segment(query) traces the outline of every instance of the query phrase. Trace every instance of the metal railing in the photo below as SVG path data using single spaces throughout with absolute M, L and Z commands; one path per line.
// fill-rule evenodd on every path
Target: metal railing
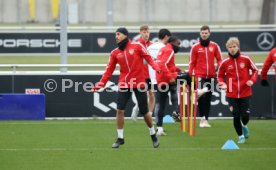
M 212 28 L 212 30 L 255 30 L 264 29 L 276 29 L 276 24 L 267 24 L 265 25 L 210 25 L 210 28 Z M 0 31 L 38 31 L 40 32 L 44 30 L 49 31 L 56 31 L 60 30 L 60 26 L 26 26 L 22 25 L 24 26 L 2 26 L 0 27 Z M 68 28 L 67 26 L 68 31 L 94 31 L 99 32 L 97 31 L 106 32 L 114 31 L 119 27 L 117 26 L 72 26 L 68 25 Z M 201 25 L 196 25 L 184 26 L 178 25 L 180 26 L 174 25 L 176 26 L 164 25 L 161 25 L 157 26 L 151 26 L 151 31 L 156 31 L 162 28 L 167 28 L 171 30 L 172 31 L 176 31 L 181 30 L 179 31 L 188 30 L 192 30 L 199 31 Z M 139 28 L 139 26 L 125 26 L 131 31 L 133 31 L 138 32 Z
M 104 71 L 107 64 L 0 64 L 0 70 L 4 68 L 9 69 L 11 70 L 6 71 L 0 71 L 0 75 L 4 73 L 10 73 L 14 74 L 21 73 L 18 69 L 27 68 L 34 69 L 32 68 L 37 68 L 41 69 L 46 68 L 66 69 L 73 68 L 93 68 L 94 71 L 88 71 L 91 72 L 100 71 Z M 177 66 L 186 68 L 190 65 L 188 64 L 176 64 Z M 263 63 L 256 63 L 257 66 L 260 70 L 263 65 Z M 59 71 L 54 71 L 67 74 L 65 73 L 72 73 L 72 71 L 63 72 Z M 79 70 L 78 72 L 89 72 L 87 71 L 83 71 Z M 28 72 L 32 72 L 32 70 L 28 70 Z M 95 70 L 95 68 L 100 68 L 97 70 Z M 52 71 L 48 71 L 46 72 L 50 72 Z M 25 70 L 24 72 L 26 72 Z M 75 70 L 74 72 L 76 72 Z M 118 68 L 118 65 L 117 66 Z

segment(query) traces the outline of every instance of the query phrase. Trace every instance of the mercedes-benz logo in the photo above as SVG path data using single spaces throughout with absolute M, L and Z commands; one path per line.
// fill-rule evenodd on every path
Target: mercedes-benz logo
M 264 33 L 259 34 L 257 38 L 257 44 L 260 49 L 265 50 L 270 50 L 274 45 L 274 38 L 272 34 L 267 32 L 262 32 Z

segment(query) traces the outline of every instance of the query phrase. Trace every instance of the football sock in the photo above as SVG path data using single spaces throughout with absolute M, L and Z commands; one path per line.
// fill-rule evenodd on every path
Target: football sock
M 123 129 L 117 129 L 118 137 L 119 138 L 123 139 Z
M 149 127 L 149 131 L 150 135 L 154 135 L 155 133 L 154 127 L 153 125 L 150 129 Z

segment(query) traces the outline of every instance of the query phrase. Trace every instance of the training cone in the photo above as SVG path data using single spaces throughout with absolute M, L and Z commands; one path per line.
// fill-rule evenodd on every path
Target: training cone
M 175 123 L 174 119 L 169 115 L 165 115 L 167 116 L 163 117 L 163 123 Z
M 221 149 L 224 150 L 238 150 L 239 148 L 234 141 L 230 139 L 231 140 L 227 140 L 225 144 L 223 145 Z

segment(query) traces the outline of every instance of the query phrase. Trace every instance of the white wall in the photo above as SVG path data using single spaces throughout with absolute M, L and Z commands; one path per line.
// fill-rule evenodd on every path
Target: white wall
M 150 4 L 149 8 L 150 12 L 148 16 L 150 22 L 179 22 L 184 24 L 194 22 L 209 22 L 210 15 L 209 2 L 212 1 L 213 7 L 211 18 L 213 23 L 218 22 L 258 22 L 260 21 L 262 5 L 263 0 L 148 0 Z M 127 22 L 145 22 L 146 14 L 145 3 L 147 0 L 113 0 L 113 21 L 122 23 Z M 106 6 L 107 0 L 67 0 L 68 3 L 78 3 L 79 21 L 85 23 L 106 23 L 107 19 L 107 10 Z M 18 23 L 18 21 L 27 22 L 29 19 L 28 0 L 0 0 L 0 23 Z M 53 22 L 52 18 L 50 0 L 36 0 L 36 19 L 38 22 L 45 23 Z M 20 9 L 18 12 L 17 3 L 20 3 Z

